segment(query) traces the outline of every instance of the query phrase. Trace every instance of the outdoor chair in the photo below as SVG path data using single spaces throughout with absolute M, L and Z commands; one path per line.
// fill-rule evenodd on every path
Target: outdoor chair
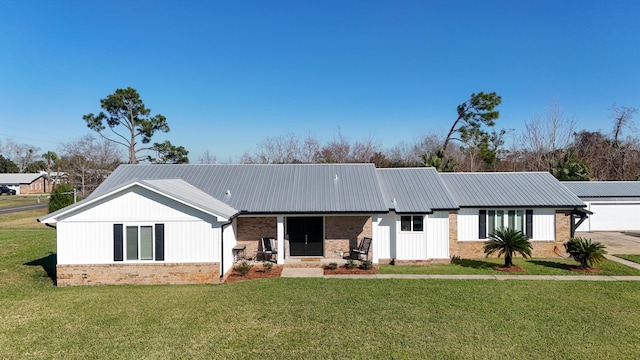
M 262 259 L 266 261 L 272 260 L 271 259 L 273 255 L 277 255 L 277 249 L 275 246 L 275 239 L 266 237 L 261 239 L 262 243 L 262 251 L 259 251 L 259 255 L 262 255 Z
M 372 239 L 368 237 L 364 237 L 357 248 L 352 248 L 350 254 L 350 258 L 356 260 L 361 260 L 362 255 L 366 255 L 366 259 L 368 262 L 369 258 L 369 251 Z

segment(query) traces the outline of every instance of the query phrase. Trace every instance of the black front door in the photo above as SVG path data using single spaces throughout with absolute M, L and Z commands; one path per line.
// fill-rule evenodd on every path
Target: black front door
M 289 238 L 290 256 L 323 256 L 323 217 L 293 217 L 291 218 L 287 218 L 287 231 Z

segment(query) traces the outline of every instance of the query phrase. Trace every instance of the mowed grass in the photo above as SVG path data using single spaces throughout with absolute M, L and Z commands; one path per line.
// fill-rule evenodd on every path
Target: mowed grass
M 55 231 L 40 224 L 15 228 L 15 219 L 10 221 L 0 214 L 0 359 L 129 359 L 190 358 L 201 359 L 330 359 L 334 358 L 439 359 L 613 359 L 634 359 L 640 352 L 640 282 L 446 280 L 267 279 L 218 285 L 55 287 L 45 270 L 55 248 Z
M 616 254 L 615 256 L 620 258 L 628 260 L 636 263 L 640 263 L 640 255 L 634 254 L 628 254 L 618 255 Z
M 0 209 L 5 209 L 5 208 L 22 206 L 39 204 L 45 204 L 48 202 L 48 198 L 49 194 L 43 194 L 40 198 L 40 202 L 38 202 L 38 196 L 28 196 L 12 195 L 14 196 L 2 195 L 0 197 Z
M 394 266 L 385 264 L 381 265 L 378 273 L 385 274 L 462 274 L 485 275 L 585 275 L 591 276 L 596 275 L 621 276 L 640 276 L 640 270 L 635 269 L 606 259 L 596 267 L 600 268 L 600 272 L 594 273 L 586 273 L 571 271 L 580 265 L 572 259 L 555 258 L 551 259 L 528 259 L 516 258 L 513 260 L 514 264 L 522 267 L 526 271 L 522 272 L 507 273 L 492 269 L 497 265 L 504 265 L 504 258 L 482 258 L 480 259 L 464 259 L 454 260 L 449 264 L 411 265 Z

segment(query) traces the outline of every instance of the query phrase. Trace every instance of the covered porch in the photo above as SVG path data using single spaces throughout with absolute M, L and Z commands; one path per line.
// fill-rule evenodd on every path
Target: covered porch
M 300 214 L 294 215 L 256 216 L 242 216 L 238 217 L 235 224 L 236 230 L 236 246 L 244 248 L 244 258 L 250 260 L 257 260 L 262 251 L 262 238 L 273 238 L 275 254 L 271 257 L 277 264 L 293 266 L 308 266 L 313 262 L 316 266 L 333 262 L 340 263 L 348 258 L 350 250 L 357 247 L 364 237 L 372 238 L 372 228 L 375 223 L 375 216 L 370 215 Z M 368 254 L 369 259 L 374 261 L 373 245 Z

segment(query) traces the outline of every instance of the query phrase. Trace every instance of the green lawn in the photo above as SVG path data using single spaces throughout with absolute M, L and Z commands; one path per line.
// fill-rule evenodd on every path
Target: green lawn
M 635 269 L 606 259 L 597 267 L 602 270 L 598 273 L 590 273 L 586 274 L 570 270 L 579 264 L 571 259 L 553 258 L 555 259 L 528 259 L 516 258 L 513 263 L 520 266 L 525 269 L 525 272 L 517 273 L 507 273 L 511 275 L 594 275 L 640 276 L 640 270 Z M 504 264 L 504 258 L 482 258 L 480 259 L 465 259 L 455 260 L 450 264 L 412 265 L 392 266 L 394 265 L 381 265 L 378 273 L 387 274 L 470 274 L 487 275 L 508 274 L 493 269 L 494 266 Z
M 360 358 L 413 359 L 541 359 L 634 359 L 640 352 L 640 282 L 445 280 L 268 279 L 218 285 L 54 287 L 49 277 L 55 248 L 55 231 L 34 222 L 31 226 L 0 216 L 0 359 L 129 359 L 188 358 L 209 359 L 302 359 Z
M 640 255 L 629 254 L 621 255 L 616 254 L 615 256 L 620 258 L 628 260 L 636 263 L 640 263 Z
M 29 205 L 33 205 L 38 204 L 38 196 L 24 196 L 16 195 L 12 196 L 4 195 L 0 195 L 0 209 Z M 40 203 L 46 204 L 48 201 L 48 194 L 40 196 Z

